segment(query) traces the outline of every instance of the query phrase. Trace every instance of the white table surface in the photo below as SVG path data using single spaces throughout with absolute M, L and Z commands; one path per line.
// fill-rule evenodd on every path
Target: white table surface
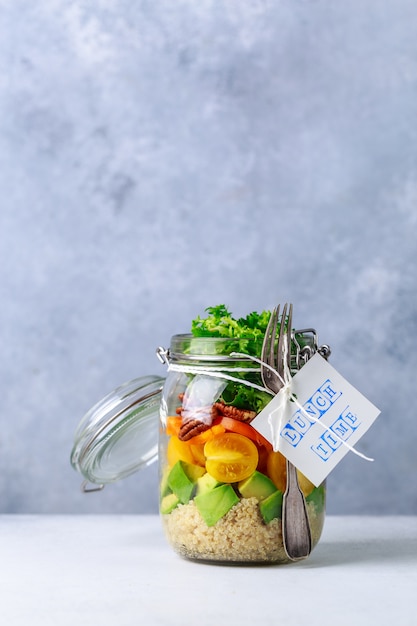
M 417 517 L 328 517 L 320 542 L 308 560 L 284 566 L 226 566 L 202 564 L 185 560 L 175 554 L 165 542 L 158 516 L 90 516 L 2 515 L 0 519 L 0 561 L 1 623 L 8 626 L 23 625 L 154 626 L 202 626 L 215 624 L 237 626 L 292 626 L 345 626 L 417 626 Z

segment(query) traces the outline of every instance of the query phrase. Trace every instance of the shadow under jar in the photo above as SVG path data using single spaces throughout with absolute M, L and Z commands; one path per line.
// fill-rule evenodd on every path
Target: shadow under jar
M 225 563 L 285 563 L 290 561 L 283 547 L 281 527 L 283 493 L 286 485 L 286 459 L 278 452 L 274 452 L 271 445 L 250 423 L 273 397 L 263 388 L 259 365 L 246 355 L 259 357 L 263 341 L 177 335 L 172 338 L 170 349 L 159 353 L 168 366 L 168 374 L 163 388 L 160 409 L 159 458 L 160 492 L 160 513 L 164 530 L 169 543 L 178 554 L 189 559 Z M 306 500 L 313 547 L 318 543 L 324 525 L 326 489 L 325 481 L 317 488 L 298 471 L 299 483 Z M 298 358 L 301 351 L 313 343 L 308 333 L 300 331 L 292 345 L 292 372 L 296 372 L 304 362 Z

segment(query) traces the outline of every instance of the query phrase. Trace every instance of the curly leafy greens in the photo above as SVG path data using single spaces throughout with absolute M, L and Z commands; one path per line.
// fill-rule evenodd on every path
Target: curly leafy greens
M 253 312 L 244 317 L 235 319 L 224 304 L 206 308 L 207 317 L 203 318 L 199 316 L 192 321 L 191 331 L 194 337 L 219 337 L 233 340 L 233 344 L 223 343 L 223 354 L 230 354 L 230 345 L 236 351 L 259 357 L 261 352 L 262 343 L 271 313 L 271 311 Z M 239 408 L 247 408 L 259 412 L 271 398 L 268 394 L 257 390 L 244 384 L 230 382 L 223 392 L 222 399 L 226 404 L 230 404 Z M 238 340 L 238 348 L 236 348 L 236 340 Z

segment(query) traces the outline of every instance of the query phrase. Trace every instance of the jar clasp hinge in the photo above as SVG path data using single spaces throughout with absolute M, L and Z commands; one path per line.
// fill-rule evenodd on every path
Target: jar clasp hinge
M 160 346 L 156 349 L 156 353 L 158 358 L 161 363 L 165 365 L 169 365 L 169 349 Z
M 103 490 L 105 486 L 104 484 L 95 485 L 94 487 L 88 487 L 90 481 L 86 480 L 82 482 L 81 487 L 81 491 L 84 493 L 91 493 Z
M 308 329 L 296 330 L 295 329 L 293 337 L 297 349 L 296 358 L 296 369 L 298 370 L 303 365 L 317 352 L 327 361 L 331 353 L 330 345 L 324 344 L 319 347 L 318 340 L 318 336 L 316 330 L 312 328 L 306 328 Z M 301 348 L 296 338 L 296 335 L 308 335 L 308 334 L 312 335 L 313 345 L 308 345 Z

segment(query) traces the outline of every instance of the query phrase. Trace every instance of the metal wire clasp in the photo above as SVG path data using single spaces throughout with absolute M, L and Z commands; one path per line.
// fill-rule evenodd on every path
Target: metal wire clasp
M 81 491 L 84 493 L 91 493 L 103 490 L 105 486 L 104 484 L 95 485 L 94 487 L 88 487 L 89 483 L 90 484 L 88 480 L 86 480 L 82 482 L 81 487 Z
M 169 360 L 170 362 L 169 355 L 169 349 L 160 346 L 156 349 L 156 353 L 157 357 L 161 363 L 165 365 L 169 365 Z
M 326 343 L 319 347 L 318 342 L 318 335 L 316 330 L 312 328 L 306 328 L 308 329 L 295 330 L 293 338 L 297 348 L 296 359 L 296 365 L 297 371 L 303 365 L 317 352 L 325 359 L 327 360 L 332 352 L 330 348 Z M 313 345 L 307 345 L 301 348 L 296 338 L 297 333 L 299 335 L 306 335 L 311 334 L 313 338 Z

